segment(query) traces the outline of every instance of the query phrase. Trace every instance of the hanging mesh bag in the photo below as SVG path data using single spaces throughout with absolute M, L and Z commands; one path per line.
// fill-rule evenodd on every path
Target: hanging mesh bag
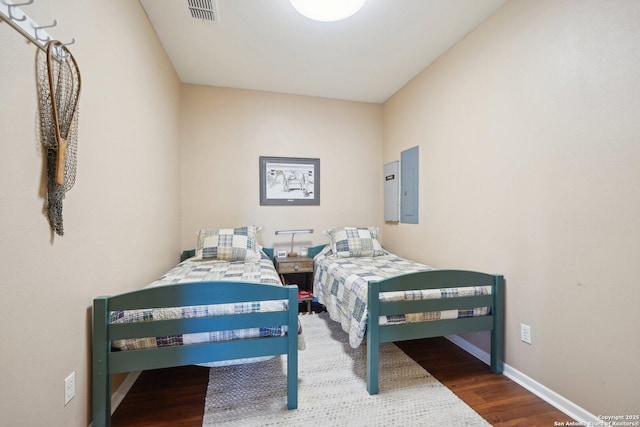
M 46 184 L 45 209 L 51 229 L 60 236 L 64 235 L 63 218 L 63 201 L 66 193 L 75 185 L 77 161 L 78 131 L 78 107 L 81 83 L 80 73 L 76 60 L 68 49 L 61 42 L 53 40 L 47 44 L 46 51 L 37 51 L 37 82 L 39 98 L 41 143 L 46 153 Z

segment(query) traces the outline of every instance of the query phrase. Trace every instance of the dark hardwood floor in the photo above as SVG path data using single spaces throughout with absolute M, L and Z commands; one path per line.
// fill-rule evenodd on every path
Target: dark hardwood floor
M 494 426 L 553 426 L 555 421 L 570 421 L 567 416 L 506 377 L 492 374 L 488 366 L 444 338 L 433 338 L 398 343 L 399 347 Z M 143 372 L 116 411 L 112 419 L 112 427 L 132 426 L 141 427 L 148 426 L 201 427 L 208 376 L 208 368 L 189 366 Z
M 187 427 L 202 427 L 202 422 L 208 379 L 209 368 L 196 366 L 182 367 L 143 371 L 129 392 L 116 410 L 112 417 L 112 427 L 125 426 L 142 427 L 146 426 Z
M 493 426 L 554 426 L 555 421 L 573 421 L 568 416 L 503 375 L 496 375 L 490 372 L 489 367 L 484 363 L 444 338 L 434 338 L 395 343 L 401 349 L 452 391 Z

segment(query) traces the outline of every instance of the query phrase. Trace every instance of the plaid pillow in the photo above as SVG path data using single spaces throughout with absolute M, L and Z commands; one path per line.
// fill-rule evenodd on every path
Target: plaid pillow
M 377 227 L 358 228 L 354 227 L 337 227 L 326 231 L 326 233 L 331 239 L 331 247 L 334 254 L 339 257 L 373 257 L 383 255 L 386 253 L 377 239 Z
M 258 261 L 260 258 L 257 241 L 257 228 L 254 226 L 246 226 L 232 229 L 206 229 L 198 231 L 198 241 L 196 249 L 196 256 L 206 260 L 243 261 Z

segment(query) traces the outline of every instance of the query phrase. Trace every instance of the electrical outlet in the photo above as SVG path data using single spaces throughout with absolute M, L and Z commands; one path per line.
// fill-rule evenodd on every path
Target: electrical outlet
M 528 344 L 532 344 L 531 337 L 531 330 L 530 326 L 523 324 L 521 324 L 521 340 L 526 343 Z
M 64 380 L 64 398 L 65 396 L 64 402 L 65 406 L 74 398 L 75 394 L 75 370 Z

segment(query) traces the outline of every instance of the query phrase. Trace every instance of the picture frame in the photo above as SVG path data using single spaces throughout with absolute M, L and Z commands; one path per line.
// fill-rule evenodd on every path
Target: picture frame
M 259 161 L 260 193 L 260 205 L 320 205 L 320 159 L 314 158 L 276 157 L 260 156 Z

